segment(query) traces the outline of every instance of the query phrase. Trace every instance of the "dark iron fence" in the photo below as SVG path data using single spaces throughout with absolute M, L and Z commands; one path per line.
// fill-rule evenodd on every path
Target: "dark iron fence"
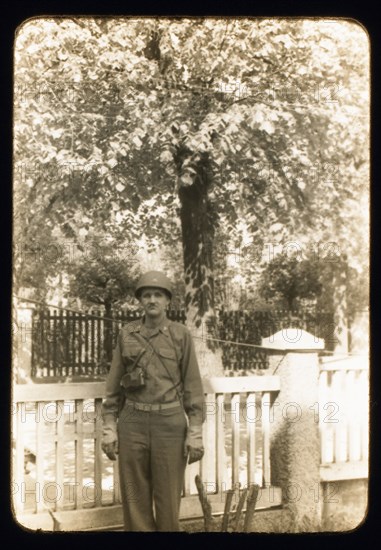
M 83 313 L 60 309 L 36 309 L 33 314 L 32 337 L 32 378 L 54 378 L 103 377 L 109 371 L 111 356 L 110 350 L 115 346 L 118 333 L 123 324 L 140 318 L 142 313 L 138 311 L 119 312 L 109 317 L 101 311 L 94 311 L 90 313 Z M 170 310 L 168 315 L 171 320 L 185 323 L 185 312 Z M 108 333 L 111 338 L 111 342 L 106 342 Z
M 311 309 L 302 309 L 293 311 L 285 310 L 259 311 L 220 311 L 218 321 L 220 338 L 232 343 L 222 343 L 222 360 L 225 371 L 236 373 L 254 373 L 269 366 L 267 351 L 247 346 L 237 346 L 236 342 L 248 344 L 260 345 L 262 338 L 268 337 L 283 329 L 290 328 L 297 328 L 305 330 L 320 338 L 324 338 L 326 343 L 325 349 L 332 351 L 336 342 L 334 338 L 334 319 L 333 312 L 318 311 Z M 283 336 L 287 339 L 287 333 Z
M 32 339 L 32 378 L 37 379 L 96 378 L 105 376 L 109 369 L 111 357 L 110 351 L 115 345 L 118 332 L 123 324 L 141 317 L 140 311 L 117 312 L 110 317 L 99 311 L 95 311 L 89 314 L 63 310 L 36 309 L 33 316 Z M 260 345 L 262 337 L 267 337 L 284 328 L 300 328 L 326 339 L 326 349 L 332 349 L 333 341 L 326 337 L 333 333 L 333 314 L 328 312 L 317 312 L 302 310 L 290 312 L 277 310 L 278 311 L 220 311 L 218 315 L 217 333 L 221 343 L 223 366 L 227 374 L 237 374 L 257 372 L 268 368 L 268 357 L 267 352 L 256 347 L 244 346 L 238 344 L 251 344 Z M 184 311 L 169 310 L 169 319 L 185 324 L 186 316 Z M 112 339 L 107 343 L 107 338 Z

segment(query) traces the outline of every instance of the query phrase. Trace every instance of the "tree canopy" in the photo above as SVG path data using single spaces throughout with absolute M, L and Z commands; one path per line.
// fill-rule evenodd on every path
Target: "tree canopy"
M 296 299 L 316 299 L 322 293 L 322 285 L 319 280 L 319 273 L 316 267 L 316 262 L 304 259 L 299 259 L 295 253 L 292 257 L 286 259 L 283 255 L 279 255 L 272 260 L 262 274 L 262 279 L 260 287 L 260 294 L 265 298 L 283 298 L 291 311 L 296 305 Z
M 343 20 L 219 18 L 63 18 L 31 19 L 19 29 L 15 46 L 15 163 L 16 243 L 36 243 L 59 234 L 65 239 L 85 240 L 95 233 L 107 235 L 117 242 L 137 243 L 144 234 L 148 248 L 169 247 L 178 263 L 182 259 L 189 321 L 195 328 L 214 314 L 214 277 L 225 270 L 215 243 L 247 249 L 243 278 L 249 286 L 261 265 L 256 252 L 266 244 L 295 240 L 306 246 L 334 241 L 345 252 L 352 267 L 360 272 L 367 263 L 367 236 L 363 230 L 367 223 L 368 190 L 369 58 L 367 34 L 356 22 Z

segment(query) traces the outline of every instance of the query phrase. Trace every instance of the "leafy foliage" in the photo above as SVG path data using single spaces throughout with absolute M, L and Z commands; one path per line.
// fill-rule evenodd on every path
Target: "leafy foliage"
M 321 311 L 332 311 L 332 306 L 336 301 L 336 294 L 341 292 L 342 306 L 346 316 L 368 308 L 369 295 L 368 272 L 359 272 L 349 265 L 348 258 L 343 254 L 339 254 L 328 259 L 318 259 L 311 253 L 303 255 L 296 253 L 290 255 L 280 254 L 270 261 L 262 272 L 259 281 L 258 292 L 261 297 L 278 305 L 285 303 L 290 310 L 301 304 L 304 300 L 312 301 Z
M 87 259 L 75 269 L 74 277 L 71 284 L 71 289 L 72 295 L 76 296 L 88 303 L 101 305 L 105 306 L 106 311 L 110 311 L 112 306 L 118 303 L 124 303 L 128 296 L 133 297 L 137 278 L 129 272 L 126 262 L 118 259 L 106 257 L 99 257 L 96 261 Z
M 230 247 L 241 246 L 248 234 L 250 247 L 262 247 L 267 241 L 337 241 L 354 270 L 367 263 L 366 237 L 362 234 L 367 205 L 368 157 L 368 43 L 364 31 L 352 21 L 179 18 L 157 19 L 42 18 L 29 21 L 19 30 L 15 50 L 16 93 L 15 100 L 15 160 L 16 242 L 29 243 L 52 237 L 58 226 L 66 239 L 91 238 L 93 233 L 108 235 L 117 242 L 137 242 L 144 233 L 150 248 L 168 246 L 177 254 L 181 242 L 189 322 L 197 326 L 214 311 L 214 277 L 226 269 L 215 247 L 220 238 Z M 240 267 L 245 286 L 257 279 L 262 266 L 250 259 Z
M 282 255 L 278 255 L 269 263 L 262 275 L 262 279 L 259 292 L 264 298 L 279 298 L 284 299 L 287 305 L 290 310 L 294 309 L 297 299 L 315 299 L 322 293 L 322 285 L 319 279 L 316 263 L 308 260 L 300 259 L 296 254 L 289 258 Z

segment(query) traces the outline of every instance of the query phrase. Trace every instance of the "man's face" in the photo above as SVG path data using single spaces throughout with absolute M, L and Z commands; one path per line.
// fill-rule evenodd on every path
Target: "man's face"
M 170 301 L 170 300 L 166 293 L 162 290 L 157 288 L 152 288 L 148 287 L 143 289 L 140 295 L 140 302 L 145 312 L 146 316 L 153 318 L 161 317 L 165 312 Z

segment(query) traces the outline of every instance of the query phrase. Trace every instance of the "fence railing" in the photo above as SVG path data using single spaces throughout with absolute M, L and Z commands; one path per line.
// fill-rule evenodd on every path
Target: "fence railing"
M 64 529 L 93 529 L 122 524 L 117 464 L 110 461 L 101 453 L 101 405 L 105 390 L 103 382 L 83 383 L 29 384 L 15 385 L 13 395 L 13 486 L 14 504 L 19 522 L 31 528 L 51 529 L 54 513 Z M 240 489 L 254 482 L 262 487 L 257 509 L 282 505 L 282 494 L 280 488 L 271 486 L 271 419 L 276 409 L 271 409 L 281 388 L 279 376 L 219 377 L 204 380 L 205 399 L 204 403 L 206 420 L 203 427 L 206 452 L 202 461 L 187 467 L 181 509 L 181 518 L 201 517 L 201 510 L 194 483 L 195 474 L 201 475 L 214 513 L 223 511 L 226 490 L 233 488 L 238 496 Z M 323 483 L 351 479 L 366 479 L 368 475 L 368 395 L 369 385 L 367 360 L 363 357 L 332 358 L 322 357 L 320 367 L 318 403 L 310 403 L 320 427 L 320 478 Z
M 32 361 L 31 374 L 33 379 L 66 378 L 74 379 L 78 378 L 105 377 L 109 368 L 112 348 L 115 344 L 118 332 L 124 323 L 140 318 L 141 312 L 133 311 L 115 313 L 111 318 L 98 311 L 88 314 L 62 310 L 36 309 L 33 314 L 32 329 Z M 223 368 L 226 374 L 254 374 L 269 367 L 267 354 L 259 348 L 236 345 L 240 343 L 260 345 L 262 337 L 266 337 L 284 328 L 300 328 L 326 339 L 327 349 L 331 349 L 333 341 L 333 313 L 304 310 L 291 312 L 279 311 L 228 312 L 219 311 L 217 323 L 217 335 L 227 343 L 221 343 Z M 185 311 L 169 310 L 169 318 L 182 323 L 186 321 Z
M 56 513 L 64 529 L 93 528 L 97 522 L 114 524 L 122 522 L 117 463 L 109 461 L 101 451 L 101 405 L 105 390 L 103 382 L 86 383 L 19 385 L 14 388 L 13 435 L 14 446 L 13 479 L 14 505 L 20 522 L 32 528 L 52 529 L 52 521 L 49 515 Z M 223 512 L 226 490 L 241 488 L 255 482 L 264 489 L 257 505 L 258 509 L 281 505 L 281 490 L 271 485 L 269 408 L 280 388 L 278 376 L 255 376 L 230 379 L 212 378 L 204 381 L 206 419 L 203 427 L 206 451 L 202 461 L 187 467 L 180 515 L 183 519 L 202 516 L 194 481 L 195 474 L 201 475 L 214 512 Z
M 321 442 L 321 478 L 326 481 L 343 479 L 366 478 L 368 474 L 369 418 L 369 368 L 367 356 L 351 356 L 343 358 L 330 357 L 321 358 L 319 385 L 319 411 L 316 406 L 316 413 L 319 423 Z

